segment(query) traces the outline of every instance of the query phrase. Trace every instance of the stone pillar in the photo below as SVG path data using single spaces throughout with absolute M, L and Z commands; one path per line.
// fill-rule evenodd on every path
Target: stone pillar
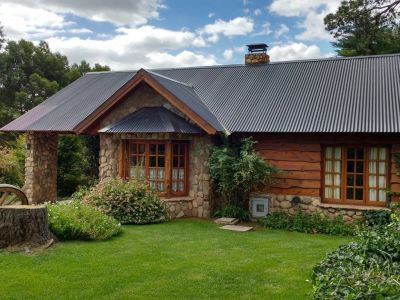
M 26 134 L 26 150 L 25 173 L 25 181 L 24 190 L 30 202 L 30 203 L 37 204 L 47 202 L 55 202 L 57 199 L 57 153 L 58 135 L 53 133 L 33 132 Z

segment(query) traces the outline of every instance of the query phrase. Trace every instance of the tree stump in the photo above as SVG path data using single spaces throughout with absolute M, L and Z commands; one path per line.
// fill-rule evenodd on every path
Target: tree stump
M 13 206 L 0 206 L 0 248 L 35 248 L 50 245 L 53 241 L 53 236 L 48 227 L 48 217 L 47 208 L 42 205 L 37 206 L 31 205 L 15 205 Z

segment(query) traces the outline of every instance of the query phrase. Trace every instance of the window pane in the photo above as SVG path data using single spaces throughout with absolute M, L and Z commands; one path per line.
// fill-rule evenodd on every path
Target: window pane
M 326 161 L 326 172 L 332 172 L 332 162 L 330 161 Z
M 136 166 L 137 164 L 137 158 L 138 157 L 134 156 L 132 157 L 131 158 L 131 166 Z
M 341 182 L 341 179 L 339 174 L 335 174 L 337 175 L 334 175 L 334 185 L 336 186 L 340 186 Z
M 376 162 L 369 162 L 369 173 L 375 174 L 376 172 Z
M 156 167 L 156 156 L 150 156 L 149 159 L 149 166 L 152 167 Z
M 354 185 L 354 175 L 347 175 L 347 185 L 352 186 Z
M 156 154 L 157 144 L 150 144 L 149 146 L 149 150 L 150 154 Z
M 379 174 L 386 174 L 386 163 L 384 162 L 379 162 Z
M 355 195 L 355 199 L 358 200 L 363 200 L 363 190 L 362 188 L 358 188 L 354 191 L 356 191 Z
M 376 187 L 376 183 L 377 177 L 373 175 L 370 175 L 369 178 L 369 187 Z
M 163 192 L 164 190 L 164 182 L 158 182 L 157 185 L 157 189 L 159 192 Z
M 185 144 L 180 144 L 180 155 L 183 155 L 185 152 Z
M 334 166 L 334 171 L 338 173 L 341 172 L 341 161 L 335 161 Z
M 385 190 L 379 190 L 379 201 L 384 202 L 386 201 L 386 194 Z
M 353 188 L 348 188 L 347 187 L 346 192 L 347 199 L 353 199 L 354 194 L 353 192 Z
M 363 175 L 357 175 L 356 178 L 356 186 L 363 186 Z
M 377 148 L 375 147 L 371 148 L 370 147 L 370 152 L 369 159 L 372 160 L 376 160 L 377 158 Z
M 369 189 L 369 200 L 372 201 L 377 201 L 377 194 L 376 189 Z
M 354 172 L 354 161 L 347 161 L 347 172 L 352 173 Z
M 379 155 L 379 159 L 381 160 L 385 160 L 386 158 L 386 148 L 380 148 Z
M 147 145 L 143 144 L 139 144 L 139 152 L 140 154 L 144 154 L 145 152 L 145 146 Z
M 178 155 L 179 153 L 179 144 L 175 144 L 177 143 L 173 144 L 173 153 L 174 155 Z
M 159 144 L 158 147 L 158 154 L 160 155 L 164 155 L 165 153 L 165 144 Z
M 325 187 L 325 197 L 328 198 L 332 198 L 332 189 L 329 187 Z
M 334 197 L 332 198 L 337 199 L 339 200 L 340 198 L 340 188 L 334 188 Z
M 165 167 L 165 158 L 163 157 L 158 157 L 158 167 Z
M 179 161 L 178 157 L 173 157 L 173 167 L 178 167 L 179 165 Z
M 386 176 L 379 176 L 379 187 L 382 188 L 386 188 Z
M 130 149 L 131 154 L 136 154 L 137 152 L 137 144 L 131 144 Z
M 341 148 L 340 147 L 336 147 L 335 150 L 335 159 L 341 159 Z
M 184 179 L 184 175 L 185 173 L 184 168 L 180 168 L 179 173 L 179 179 Z
M 165 174 L 164 169 L 165 168 L 158 168 L 158 179 L 164 179 Z
M 332 179 L 332 175 L 330 174 L 326 174 L 325 177 L 325 185 L 332 185 L 333 183 Z
M 179 191 L 182 192 L 184 191 L 184 183 L 183 182 L 179 182 Z
M 355 149 L 353 148 L 347 148 L 347 158 L 350 159 L 354 159 L 355 157 Z
M 327 147 L 325 151 L 325 157 L 329 159 L 332 158 L 332 147 Z
M 356 172 L 359 173 L 363 173 L 364 169 L 364 162 L 362 161 L 357 161 L 356 164 Z
M 149 184 L 152 189 L 155 189 L 156 187 L 156 182 L 152 181 L 150 181 Z
M 176 168 L 174 168 L 172 172 L 172 179 L 176 180 L 177 178 L 178 180 L 178 169 Z
M 156 178 L 156 168 L 149 168 L 149 179 L 151 179 L 151 180 Z
M 173 192 L 177 192 L 177 182 L 175 181 L 176 182 L 172 182 L 172 190 Z

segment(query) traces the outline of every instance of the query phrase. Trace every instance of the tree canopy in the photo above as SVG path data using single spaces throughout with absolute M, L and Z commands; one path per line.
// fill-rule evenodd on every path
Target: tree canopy
M 395 53 L 400 52 L 400 27 L 399 22 L 400 0 L 347 0 L 342 2 L 340 6 L 336 12 L 327 15 L 324 20 L 326 30 L 330 32 L 337 40 L 332 44 L 337 48 L 337 53 L 341 56 L 347 56 L 370 55 Z

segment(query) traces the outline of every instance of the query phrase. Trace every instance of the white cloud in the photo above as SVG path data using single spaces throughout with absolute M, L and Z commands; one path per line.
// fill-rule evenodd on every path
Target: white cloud
M 137 28 L 128 28 L 122 27 L 117 30 L 117 34 L 114 37 L 101 39 L 72 37 L 73 38 L 52 37 L 47 40 L 51 49 L 58 51 L 64 54 L 69 58 L 70 62 L 78 62 L 84 58 L 91 63 L 99 63 L 109 65 L 113 70 L 126 69 L 165 67 L 172 67 L 198 65 L 208 65 L 217 63 L 215 57 L 211 55 L 206 55 L 182 50 L 184 49 L 198 46 L 202 44 L 201 39 L 195 34 L 186 30 L 176 31 L 159 28 L 152 26 L 145 25 Z M 171 50 L 177 54 L 170 54 Z
M 304 30 L 301 34 L 296 35 L 296 39 L 303 40 L 323 39 L 324 40 L 333 40 L 332 36 L 325 29 L 323 18 L 329 13 L 325 10 L 320 13 L 314 11 L 310 11 L 306 16 L 303 22 L 299 23 L 299 28 L 303 28 Z
M 289 43 L 291 44 L 286 44 L 274 46 L 268 51 L 270 58 L 272 62 L 277 61 L 296 60 L 307 59 L 327 57 L 328 55 L 322 53 L 319 47 L 315 45 L 311 45 L 309 46 L 303 43 Z
M 286 35 L 289 31 L 289 27 L 284 24 L 280 24 L 278 29 L 277 29 L 275 33 L 275 37 L 278 38 L 282 36 L 282 35 Z
M 159 18 L 159 10 L 163 8 L 164 6 L 160 0 L 81 0 L 83 1 L 75 0 L 66 1 L 64 0 L 18 0 L 18 4 L 22 4 L 27 7 L 41 9 L 45 8 L 50 11 L 61 14 L 70 13 L 85 18 L 96 21 L 107 21 L 117 25 L 141 25 L 146 23 L 150 19 Z M 15 0 L 2 0 L 2 2 L 15 3 Z
M 206 24 L 203 28 L 199 30 L 199 33 L 208 35 L 207 40 L 211 42 L 215 42 L 219 40 L 219 35 L 223 35 L 229 37 L 241 35 L 245 35 L 252 32 L 254 27 L 254 23 L 252 19 L 247 17 L 238 17 L 227 21 L 220 19 L 216 20 L 213 24 Z
M 93 33 L 93 31 L 89 29 L 85 28 L 78 28 L 76 29 L 70 29 L 69 32 L 75 34 L 86 34 Z
M 268 35 L 272 33 L 271 24 L 269 22 L 265 22 L 262 26 L 262 30 L 261 31 L 254 34 L 255 36 L 264 35 Z
M 260 16 L 262 14 L 262 10 L 258 8 L 254 10 L 254 15 L 256 16 Z
M 334 11 L 340 4 L 341 0 L 273 0 L 270 6 L 268 7 L 269 11 L 275 13 L 279 15 L 288 17 L 295 16 L 299 16 L 306 15 L 310 10 L 314 10 L 322 7 L 330 11 Z
M 341 0 L 274 0 L 268 8 L 270 12 L 283 16 L 290 17 L 301 17 L 302 21 L 297 26 L 305 30 L 295 37 L 300 40 L 310 40 L 317 39 L 330 40 L 332 39 L 328 32 L 326 32 L 323 20 L 328 13 L 336 11 L 340 4 Z
M 232 59 L 233 55 L 233 50 L 231 49 L 226 49 L 225 51 L 224 49 L 223 56 L 225 60 L 229 60 Z
M 63 17 L 45 9 L 37 8 L 29 8 L 20 4 L 0 3 L 0 20 L 7 38 L 13 39 L 28 38 L 38 38 L 36 39 L 47 38 L 63 31 L 62 28 L 68 24 Z
M 215 13 L 211 12 L 208 14 L 208 18 L 213 18 L 215 15 Z

